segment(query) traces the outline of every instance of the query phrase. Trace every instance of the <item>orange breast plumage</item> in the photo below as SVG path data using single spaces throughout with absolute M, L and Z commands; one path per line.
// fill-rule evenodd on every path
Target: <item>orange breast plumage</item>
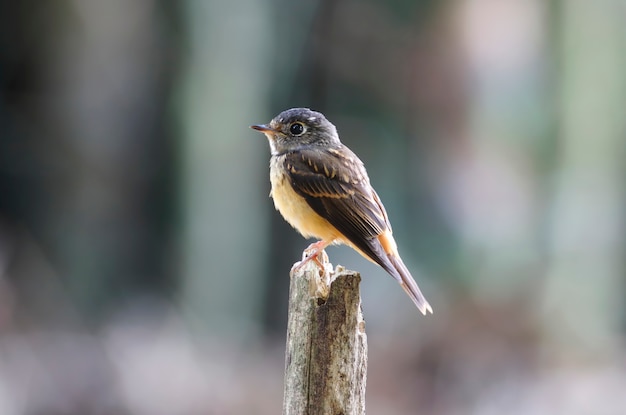
M 273 156 L 270 163 L 270 179 L 272 188 L 271 193 L 276 208 L 288 223 L 305 237 L 310 238 L 312 237 L 324 240 L 333 240 L 341 236 L 336 229 L 330 223 L 315 212 L 308 204 L 304 198 L 294 191 L 287 174 L 284 169 L 284 157 L 280 156 Z

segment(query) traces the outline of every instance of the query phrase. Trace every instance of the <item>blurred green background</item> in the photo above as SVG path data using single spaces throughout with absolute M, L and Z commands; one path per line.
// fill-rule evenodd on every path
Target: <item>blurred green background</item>
M 389 213 L 402 255 L 434 309 L 434 316 L 422 317 L 392 278 L 344 246 L 327 249 L 332 262 L 362 272 L 363 307 L 369 338 L 368 414 L 619 414 L 626 408 L 625 298 L 626 242 L 626 3 L 618 0 L 445 0 L 320 0 L 316 1 L 28 0 L 0 3 L 0 415 L 100 415 L 277 414 L 281 409 L 288 270 L 308 244 L 280 218 L 269 197 L 268 146 L 265 137 L 247 128 L 291 107 L 306 106 L 323 112 L 338 128 L 342 140 L 362 158 Z

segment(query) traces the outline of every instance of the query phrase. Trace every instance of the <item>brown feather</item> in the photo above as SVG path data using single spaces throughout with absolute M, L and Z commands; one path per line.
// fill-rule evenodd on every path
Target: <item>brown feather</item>
M 398 281 L 422 313 L 433 311 L 400 258 L 385 209 L 377 194 L 371 186 L 363 163 L 345 145 L 337 148 L 309 148 L 287 153 L 279 157 L 287 168 L 283 169 L 293 191 L 316 213 L 312 218 L 317 224 L 322 219 L 334 228 L 334 233 L 324 226 L 319 226 L 319 234 L 312 234 L 320 239 L 328 241 L 331 237 L 352 247 L 365 257 L 381 266 Z M 305 236 L 311 236 L 313 228 L 291 219 L 281 210 L 286 219 Z

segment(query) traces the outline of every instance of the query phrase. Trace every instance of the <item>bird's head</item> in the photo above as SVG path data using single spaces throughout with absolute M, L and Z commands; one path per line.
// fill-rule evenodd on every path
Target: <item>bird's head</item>
M 265 134 L 269 141 L 272 154 L 277 154 L 305 147 L 331 147 L 339 145 L 340 141 L 335 126 L 320 113 L 306 108 L 293 108 L 282 112 L 272 119 L 269 124 L 255 125 L 250 127 Z

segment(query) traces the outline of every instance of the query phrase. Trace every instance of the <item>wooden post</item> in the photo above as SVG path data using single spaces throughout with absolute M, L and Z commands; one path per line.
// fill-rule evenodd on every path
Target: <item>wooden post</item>
M 322 272 L 313 260 L 300 269 L 293 271 L 291 275 L 286 353 L 283 415 L 365 415 L 365 395 L 367 360 L 367 343 L 359 290 L 360 276 L 357 272 L 345 270 L 339 266 L 333 271 L 325 252 L 319 257 L 326 269 Z

